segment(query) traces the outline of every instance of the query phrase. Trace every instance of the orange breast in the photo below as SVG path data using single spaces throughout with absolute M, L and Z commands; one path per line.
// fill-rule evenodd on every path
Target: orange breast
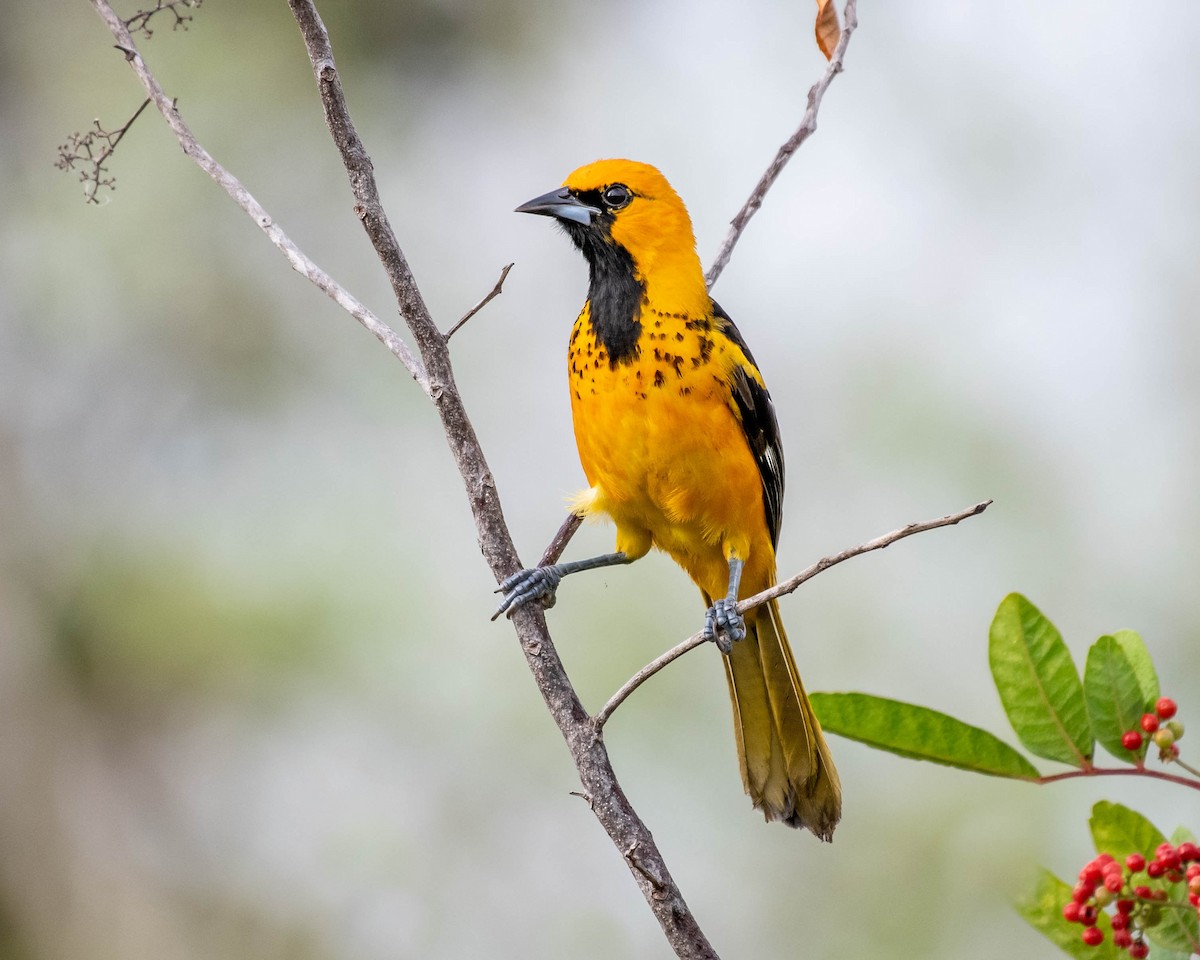
M 593 332 L 585 307 L 572 332 L 568 363 L 573 419 L 580 459 L 591 489 L 585 498 L 586 513 L 607 513 L 618 526 L 618 546 L 645 540 L 670 554 L 710 596 L 724 596 L 728 575 L 727 558 L 731 550 L 747 562 L 746 583 L 768 584 L 773 574 L 774 561 L 763 508 L 761 479 L 731 400 L 729 381 L 737 351 L 707 320 L 644 311 L 638 358 L 613 367 Z

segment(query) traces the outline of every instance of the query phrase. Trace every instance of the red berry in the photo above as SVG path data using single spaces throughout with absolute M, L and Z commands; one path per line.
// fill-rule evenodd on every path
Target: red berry
M 1104 937 L 1103 933 L 1099 928 L 1092 926 L 1084 929 L 1082 933 L 1082 939 L 1084 943 L 1090 946 L 1099 946 L 1103 941 Z
M 1141 899 L 1150 899 L 1153 892 L 1150 887 L 1143 885 L 1135 887 L 1134 891 L 1135 896 Z
M 1141 872 L 1145 867 L 1146 862 L 1144 857 L 1139 853 L 1132 853 L 1126 857 L 1125 864 L 1128 870 L 1134 873 Z
M 1167 720 L 1174 716 L 1177 710 L 1177 705 L 1172 699 L 1165 697 L 1160 697 L 1156 703 L 1155 707 L 1155 711 L 1160 719 Z
M 1147 875 L 1151 878 L 1160 878 L 1166 871 L 1166 867 L 1160 860 L 1154 860 L 1149 863 L 1146 868 Z
M 1121 741 L 1123 746 L 1126 750 L 1133 751 L 1140 749 L 1142 742 L 1142 734 L 1136 730 L 1129 730 L 1122 735 Z
M 1111 925 L 1113 930 L 1126 930 L 1130 921 L 1128 916 L 1118 912 L 1111 917 Z
M 1087 901 L 1092 895 L 1094 888 L 1082 881 L 1074 886 L 1072 893 L 1072 900 L 1077 903 L 1081 904 Z
M 1152 713 L 1145 713 L 1140 720 L 1140 725 L 1145 732 L 1150 733 L 1155 732 L 1159 727 L 1159 717 Z
M 1128 899 L 1121 899 L 1116 902 L 1116 907 L 1119 914 L 1122 915 L 1127 916 L 1132 913 L 1135 906 L 1135 901 Z
M 1065 904 L 1062 911 L 1064 919 L 1070 923 L 1075 923 L 1079 921 L 1081 905 L 1073 900 Z
M 1085 926 L 1090 927 L 1094 926 L 1097 922 L 1099 913 L 1095 906 L 1089 904 L 1081 907 L 1079 914 L 1079 922 Z
M 1184 862 L 1200 860 L 1200 847 L 1189 841 L 1180 844 L 1177 850 L 1181 861 Z
M 1123 885 L 1123 879 L 1120 873 L 1110 873 L 1105 876 L 1104 881 L 1104 885 L 1106 889 L 1114 893 L 1119 892 Z
M 1149 953 L 1149 946 L 1143 941 L 1136 941 L 1130 945 L 1128 949 L 1129 955 L 1133 960 L 1145 960 Z
M 1113 931 L 1113 943 L 1119 949 L 1126 949 L 1132 945 L 1133 941 L 1132 935 L 1125 929 Z

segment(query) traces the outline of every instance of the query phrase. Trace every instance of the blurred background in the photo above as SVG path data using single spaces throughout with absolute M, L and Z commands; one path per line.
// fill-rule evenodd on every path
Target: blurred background
M 669 950 L 622 862 L 579 799 L 573 768 L 505 622 L 489 623 L 493 586 L 434 413 L 399 363 L 289 267 L 241 212 L 187 160 L 152 110 L 133 127 L 110 164 L 118 189 L 88 206 L 73 175 L 54 170 L 55 146 L 96 117 L 116 128 L 137 109 L 143 94 L 89 5 L 14 2 L 0 45 L 0 958 L 123 958 L 666 957 Z M 1089 642 L 1119 627 L 1141 630 L 1200 745 L 1200 350 L 1199 5 L 1171 3 L 1149 16 L 1114 0 L 1059 5 L 868 4 L 815 134 L 784 174 L 714 290 L 756 352 L 776 400 L 790 461 L 780 574 L 894 528 L 995 498 L 986 515 L 835 568 L 783 603 L 784 617 L 810 690 L 862 690 L 934 706 L 1012 739 L 986 669 L 986 629 L 1001 597 L 1020 589 L 1060 626 L 1080 665 Z M 824 63 L 812 39 L 813 3 L 519 3 L 514 0 L 322 2 L 357 126 L 372 154 L 393 223 L 434 314 L 446 329 L 516 261 L 503 294 L 454 338 L 457 372 L 525 561 L 535 561 L 582 482 L 569 425 L 565 340 L 586 288 L 585 264 L 548 222 L 510 213 L 585 161 L 623 155 L 660 165 L 690 205 L 706 265 L 761 171 L 796 125 Z M 613 718 L 606 735 L 617 771 L 714 945 L 731 957 L 1056 957 L 1010 907 L 1038 861 L 1067 876 L 1091 855 L 1085 819 L 1098 798 L 1130 803 L 1164 827 L 1200 826 L 1198 795 L 1114 778 L 1036 788 L 900 760 L 834 737 L 847 805 L 833 845 L 762 822 L 741 792 L 718 653 L 702 649 L 653 679 Z M 161 15 L 142 51 L 198 136 L 309 254 L 387 320 L 396 316 L 325 129 L 306 56 L 284 3 L 207 4 L 185 34 Z M 550 626 L 582 698 L 593 710 L 640 665 L 700 626 L 695 588 L 662 556 L 635 567 L 580 576 L 562 589 Z M 569 556 L 608 552 L 613 532 L 597 526 L 578 535 Z

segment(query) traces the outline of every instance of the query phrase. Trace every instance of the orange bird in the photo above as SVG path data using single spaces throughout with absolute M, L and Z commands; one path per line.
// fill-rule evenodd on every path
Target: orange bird
M 575 506 L 580 516 L 606 515 L 616 524 L 616 553 L 521 571 L 503 582 L 501 612 L 533 600 L 550 600 L 563 576 L 587 569 L 634 562 L 654 546 L 668 553 L 698 584 L 707 607 L 704 631 L 723 650 L 742 777 L 747 794 L 768 819 L 806 828 L 828 841 L 841 814 L 840 784 L 830 753 L 797 671 L 775 600 L 741 617 L 735 603 L 774 584 L 784 488 L 784 460 L 774 408 L 760 372 L 739 330 L 707 291 L 686 206 L 661 173 L 652 166 L 626 160 L 600 160 L 572 172 L 563 186 L 521 205 L 516 211 L 554 217 L 587 259 L 590 273 L 588 297 L 569 337 L 568 368 L 573 421 L 580 460 L 589 485 Z

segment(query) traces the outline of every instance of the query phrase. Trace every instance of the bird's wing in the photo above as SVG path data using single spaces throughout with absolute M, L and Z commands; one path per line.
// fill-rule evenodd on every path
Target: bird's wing
M 739 364 L 734 370 L 731 382 L 732 399 L 748 444 L 757 464 L 761 479 L 766 520 L 773 546 L 777 546 L 781 526 L 785 478 L 784 458 L 778 423 L 773 404 L 754 359 L 742 335 L 732 320 L 714 300 L 712 306 L 717 330 L 738 346 L 749 366 Z

